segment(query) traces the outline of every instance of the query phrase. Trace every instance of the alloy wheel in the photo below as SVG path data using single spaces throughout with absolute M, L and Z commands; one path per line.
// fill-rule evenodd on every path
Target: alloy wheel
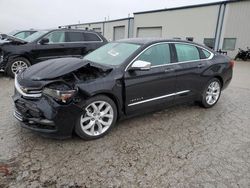
M 14 63 L 11 65 L 11 70 L 14 74 L 18 71 L 22 69 L 24 69 L 28 68 L 28 66 L 26 62 L 22 61 L 19 60 L 19 61 L 12 62 Z
M 114 112 L 112 106 L 108 103 L 104 101 L 95 101 L 88 105 L 85 109 L 86 113 L 85 114 L 81 116 L 80 122 L 81 128 L 83 132 L 90 136 L 98 136 L 106 132 L 112 124 L 114 117 Z
M 221 89 L 220 83 L 216 82 L 218 81 L 214 81 L 210 83 L 207 89 L 206 94 L 206 100 L 207 104 L 212 105 L 216 103 L 220 95 Z

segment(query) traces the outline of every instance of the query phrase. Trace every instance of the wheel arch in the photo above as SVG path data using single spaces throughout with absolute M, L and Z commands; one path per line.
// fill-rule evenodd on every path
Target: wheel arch
M 217 75 L 213 78 L 217 78 L 219 80 L 221 84 L 221 88 L 223 88 L 224 84 L 222 77 L 218 75 Z
M 23 54 L 19 54 L 21 55 L 18 54 L 17 55 L 13 55 L 8 58 L 8 62 L 16 58 L 24 58 L 28 60 L 31 65 L 31 60 L 30 59 L 27 55 Z
M 90 97 L 93 97 L 99 95 L 104 95 L 108 97 L 115 103 L 117 110 L 117 118 L 119 119 L 122 113 L 122 109 L 121 111 L 122 104 L 121 106 L 119 99 L 113 94 L 108 92 L 102 92 L 98 93 L 96 93 Z

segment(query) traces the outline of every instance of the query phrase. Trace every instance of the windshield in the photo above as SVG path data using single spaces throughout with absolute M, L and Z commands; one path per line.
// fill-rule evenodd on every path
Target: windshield
M 40 37 L 45 34 L 49 32 L 46 30 L 41 30 L 43 31 L 38 31 L 24 39 L 24 40 L 28 42 L 32 42 Z
M 140 47 L 141 46 L 137 44 L 125 43 L 117 43 L 113 42 L 115 43 L 110 43 L 103 46 L 92 52 L 84 57 L 85 60 L 88 60 L 97 63 L 105 65 L 119 65 L 123 63 L 126 59 Z

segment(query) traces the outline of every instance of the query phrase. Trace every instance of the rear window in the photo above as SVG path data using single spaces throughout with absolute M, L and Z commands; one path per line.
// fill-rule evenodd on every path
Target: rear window
M 206 50 L 202 49 L 202 51 L 207 59 L 208 58 L 211 56 L 211 53 Z
M 67 42 L 80 42 L 84 41 L 84 37 L 82 32 L 67 32 L 68 37 L 67 38 Z
M 88 32 L 84 33 L 84 37 L 85 41 L 101 41 L 101 39 L 94 33 L 86 33 Z
M 175 44 L 178 60 L 180 62 L 196 60 L 199 60 L 200 59 L 200 55 L 198 50 L 195 46 L 187 44 Z

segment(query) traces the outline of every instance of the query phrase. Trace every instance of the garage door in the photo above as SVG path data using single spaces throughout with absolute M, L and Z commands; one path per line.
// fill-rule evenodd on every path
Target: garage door
M 141 38 L 152 37 L 162 37 L 162 27 L 141 27 L 137 28 L 137 37 L 143 37 Z
M 114 35 L 113 39 L 114 41 L 117 40 L 125 38 L 125 26 L 117 26 L 119 27 L 114 27 Z

